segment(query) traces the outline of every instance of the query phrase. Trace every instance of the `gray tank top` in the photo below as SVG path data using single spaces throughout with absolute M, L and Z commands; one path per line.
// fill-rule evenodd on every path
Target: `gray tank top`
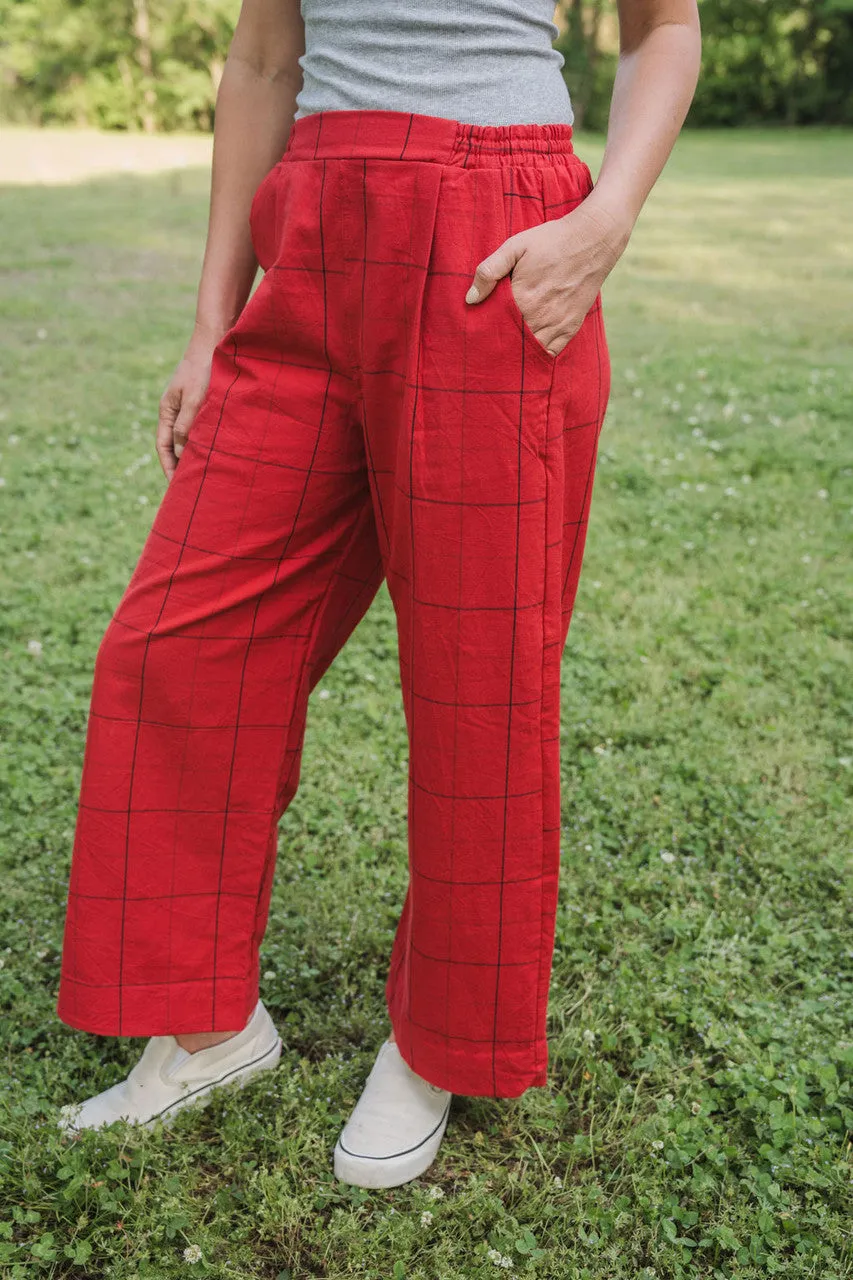
M 554 0 L 386 0 L 354 0 L 343 6 L 331 0 L 300 0 L 305 27 L 305 53 L 299 58 L 304 81 L 296 100 L 296 118 L 321 111 L 352 109 L 384 109 L 435 115 L 475 124 L 573 123 L 571 99 L 561 72 L 565 59 L 552 45 L 559 31 L 553 22 Z

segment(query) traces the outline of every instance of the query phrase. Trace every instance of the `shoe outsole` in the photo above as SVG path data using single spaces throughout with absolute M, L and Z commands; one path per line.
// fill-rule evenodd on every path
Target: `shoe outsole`
M 59 1125 L 60 1129 L 69 1136 L 73 1136 L 88 1128 L 104 1128 L 119 1121 L 137 1128 L 152 1130 L 160 1123 L 167 1127 L 178 1112 L 186 1108 L 200 1109 L 209 1102 L 214 1091 L 241 1088 L 259 1074 L 274 1067 L 279 1061 L 283 1048 L 283 1043 L 280 1037 L 271 1046 L 256 1058 L 233 1069 L 216 1080 L 191 1091 L 145 1121 L 121 1117 L 101 1125 L 83 1126 L 79 1129 L 72 1123 Z

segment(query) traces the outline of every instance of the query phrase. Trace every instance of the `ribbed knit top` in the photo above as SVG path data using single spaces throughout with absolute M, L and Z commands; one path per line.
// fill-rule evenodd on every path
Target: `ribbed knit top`
M 300 59 L 304 80 L 298 96 L 296 118 L 323 110 L 380 109 L 424 113 L 477 124 L 548 123 L 574 121 L 570 98 L 561 70 L 565 59 L 552 45 L 557 35 L 553 0 L 434 0 L 352 0 L 344 6 L 331 0 L 301 0 L 306 48 Z

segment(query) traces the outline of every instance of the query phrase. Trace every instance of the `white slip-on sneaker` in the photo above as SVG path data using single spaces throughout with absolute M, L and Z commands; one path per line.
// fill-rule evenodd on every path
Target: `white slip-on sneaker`
M 167 1124 L 177 1111 L 187 1106 L 204 1106 L 214 1088 L 241 1086 L 258 1073 L 275 1066 L 282 1052 L 282 1042 L 268 1012 L 259 1000 L 246 1027 L 235 1036 L 208 1048 L 192 1053 L 180 1047 L 173 1035 L 152 1037 L 126 1079 L 81 1103 L 67 1104 L 59 1109 L 58 1127 L 68 1135 L 85 1128 L 100 1128 L 117 1120 L 124 1120 L 151 1129 L 159 1119 Z
M 396 1042 L 386 1040 L 380 1048 L 361 1095 L 339 1137 L 334 1150 L 334 1171 L 337 1178 L 346 1183 L 367 1188 L 384 1188 L 402 1185 L 423 1173 L 434 1160 L 446 1128 L 452 1096 L 447 1090 L 431 1084 L 415 1073 L 402 1057 Z

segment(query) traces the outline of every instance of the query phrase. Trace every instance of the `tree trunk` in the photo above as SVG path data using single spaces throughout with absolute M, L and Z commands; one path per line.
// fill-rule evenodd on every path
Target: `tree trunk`
M 136 44 L 136 57 L 142 73 L 143 86 L 141 116 L 142 129 L 146 133 L 155 133 L 157 128 L 156 107 L 156 96 L 153 83 L 154 79 L 153 56 L 151 43 L 150 18 L 147 0 L 134 0 L 134 26 L 133 31 Z
M 596 67 L 600 49 L 600 30 L 607 0 L 560 0 L 560 10 L 564 24 L 574 71 L 574 79 L 570 86 L 576 129 L 581 130 L 594 87 Z

